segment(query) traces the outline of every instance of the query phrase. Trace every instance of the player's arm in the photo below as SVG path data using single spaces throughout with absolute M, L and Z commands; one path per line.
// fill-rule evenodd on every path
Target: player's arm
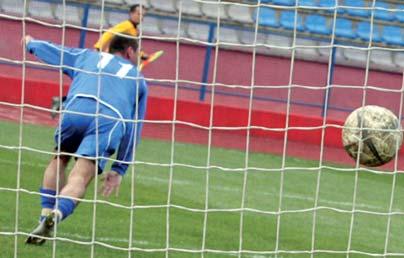
M 114 192 L 118 195 L 120 185 L 122 180 L 122 176 L 126 173 L 128 167 L 128 163 L 132 161 L 132 159 L 134 144 L 138 144 L 140 140 L 143 122 L 137 122 L 135 127 L 133 123 L 126 123 L 126 133 L 120 143 L 120 144 L 117 156 L 117 161 L 112 164 L 111 171 L 107 172 L 102 180 L 104 181 L 100 189 L 103 196 L 108 197 Z M 139 97 L 138 108 L 138 115 L 137 120 L 143 120 L 145 116 L 146 107 L 147 103 L 147 89 L 144 80 L 141 81 L 144 91 Z M 122 163 L 123 160 L 126 163 Z
M 95 45 L 94 47 L 98 49 L 103 52 L 109 52 L 109 47 L 112 40 L 115 35 L 120 34 L 124 34 L 131 28 L 129 28 L 127 23 L 126 22 L 122 22 L 107 30 L 109 31 L 104 32 L 101 37 Z
M 143 122 L 137 122 L 135 123 L 127 123 L 126 133 L 121 142 L 119 148 L 117 156 L 117 161 L 113 163 L 112 167 L 111 169 L 119 174 L 123 176 L 125 174 L 129 164 L 122 163 L 119 161 L 131 162 L 134 148 L 133 144 L 139 144 L 141 136 L 142 126 L 143 128 Z M 137 113 L 139 114 L 134 116 L 138 120 L 144 120 L 146 110 L 147 102 L 147 88 L 143 85 L 144 90 L 139 97 Z M 145 84 L 144 80 L 141 80 L 141 83 Z
M 78 57 L 86 51 L 86 49 L 75 48 L 71 48 L 51 43 L 46 41 L 38 40 L 33 39 L 31 36 L 27 36 L 22 40 L 28 52 L 36 56 L 40 60 L 48 64 L 55 65 L 62 65 L 63 72 L 72 78 L 74 76 L 74 72 L 71 68 L 75 66 L 75 63 Z

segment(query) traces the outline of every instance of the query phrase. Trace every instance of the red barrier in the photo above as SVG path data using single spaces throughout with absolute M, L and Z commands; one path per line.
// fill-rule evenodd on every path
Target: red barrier
M 13 78 L 1 76 L 0 77 L 1 82 L 0 87 L 0 101 L 19 104 L 24 103 L 49 108 L 51 104 L 51 100 L 52 96 L 59 96 L 59 85 L 57 84 L 44 81 L 39 81 L 31 80 L 27 81 L 23 84 L 21 80 L 17 78 Z M 63 85 L 63 92 L 67 93 L 68 89 L 68 85 Z M 24 99 L 22 102 L 21 97 L 22 89 L 24 86 Z
M 238 129 L 238 127 L 248 127 L 249 110 L 245 109 L 218 105 L 215 105 L 213 113 L 212 122 L 210 120 L 211 105 L 206 103 L 178 100 L 176 110 L 176 120 L 195 124 L 207 127 L 212 123 L 212 126 L 219 127 L 227 127 L 224 130 L 232 129 L 228 132 L 245 135 L 247 131 L 246 129 Z M 273 112 L 257 111 L 251 111 L 251 126 L 262 127 L 266 129 L 256 128 L 251 129 L 251 135 L 260 136 L 266 136 L 279 139 L 283 139 L 285 131 L 285 126 L 286 118 L 285 114 Z M 299 127 L 304 129 L 288 129 L 288 140 L 314 144 L 320 144 L 322 128 L 314 129 L 309 128 L 322 126 L 323 122 L 322 118 L 307 117 L 300 115 L 293 114 L 289 116 L 289 127 Z M 50 107 L 50 103 L 51 97 L 59 95 L 59 85 L 54 83 L 31 80 L 25 82 L 24 89 L 24 99 L 23 103 L 44 107 Z M 150 96 L 148 101 L 147 120 L 173 120 L 174 116 L 174 100 L 160 97 Z M 1 82 L 0 93 L 0 101 L 12 103 L 21 103 L 21 94 L 23 85 L 18 78 L 0 77 Z M 327 135 L 325 144 L 329 146 L 341 146 L 340 133 L 340 129 L 327 127 L 326 132 Z M 342 125 L 341 121 L 330 120 L 326 123 L 334 125 Z M 67 92 L 69 86 L 63 85 L 63 91 Z

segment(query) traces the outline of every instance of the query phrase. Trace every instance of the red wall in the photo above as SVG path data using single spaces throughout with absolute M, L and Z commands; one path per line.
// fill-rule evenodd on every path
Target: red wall
M 57 91 L 59 85 L 35 80 L 25 81 L 24 86 L 20 79 L 0 76 L 1 85 L 0 90 L 0 101 L 11 103 L 21 103 L 21 97 L 22 87 L 24 87 L 24 98 L 23 103 L 44 107 L 49 107 L 49 99 L 53 96 L 60 95 Z M 284 114 L 273 112 L 253 111 L 251 115 L 251 126 L 264 127 L 268 129 L 254 129 L 250 131 L 252 135 L 268 136 L 278 138 L 283 138 L 286 118 Z M 305 127 L 306 130 L 296 130 L 290 129 L 288 139 L 302 142 L 320 144 L 321 130 L 317 129 L 307 130 L 309 127 L 322 126 L 322 119 L 318 118 L 314 118 L 297 115 L 290 115 L 289 127 Z M 180 100 L 177 103 L 177 108 L 176 117 L 177 121 L 192 123 L 204 126 L 209 126 L 210 122 L 210 105 L 205 103 Z M 218 105 L 214 107 L 213 126 L 222 127 L 246 127 L 248 124 L 248 110 L 244 109 Z M 174 103 L 173 99 L 150 96 L 148 103 L 146 120 L 173 120 L 174 108 Z M 340 130 L 335 128 L 326 128 L 327 136 L 326 145 L 331 146 L 341 146 L 340 135 Z M 241 129 L 232 131 L 233 133 L 242 134 L 246 134 L 246 129 Z M 337 125 L 342 123 L 336 121 L 326 121 L 330 124 Z M 66 84 L 63 90 L 67 90 Z

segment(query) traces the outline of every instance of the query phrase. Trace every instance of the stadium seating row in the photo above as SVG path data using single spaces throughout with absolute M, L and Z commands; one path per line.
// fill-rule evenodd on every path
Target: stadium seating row
M 202 3 L 191 1 L 165 0 L 144 1 L 145 5 L 161 11 L 175 13 L 181 8 L 182 12 L 189 15 L 202 16 L 216 19 L 219 13 L 221 19 L 233 20 L 243 23 L 251 23 L 256 21 L 256 8 L 249 7 L 245 5 L 219 5 L 213 2 Z M 288 10 L 280 11 L 280 9 L 260 8 L 259 17 L 260 24 L 277 28 L 280 27 L 291 30 L 295 27 L 294 20 L 295 12 Z M 355 22 L 347 18 L 338 18 L 336 26 L 336 36 L 351 39 L 359 38 L 365 41 L 369 41 L 370 35 L 370 26 L 369 22 Z M 307 18 L 299 14 L 296 27 L 298 31 L 308 31 L 313 33 L 329 35 L 332 31 L 332 19 L 319 15 L 307 15 Z M 396 45 L 404 45 L 403 34 L 402 29 L 398 26 L 386 25 L 388 26 L 373 25 L 372 41 Z M 376 9 L 374 15 L 374 21 L 381 20 L 392 21 L 396 20 L 400 22 L 404 21 L 404 9 L 404 5 L 393 5 L 379 1 L 375 1 L 376 8 L 394 9 L 395 8 L 403 10 L 394 12 L 380 9 Z M 361 0 L 340 0 L 339 5 L 356 8 L 342 8 L 337 12 L 341 13 L 345 12 L 351 16 L 369 17 L 372 12 L 368 9 L 355 9 L 361 7 L 365 7 L 371 3 Z M 330 8 L 335 7 L 336 0 L 299 0 L 299 6 Z M 296 4 L 294 0 L 264 0 L 260 2 L 280 5 L 291 6 Z
M 305 31 L 317 34 L 322 34 L 327 35 L 331 33 L 333 28 L 332 19 L 319 15 L 305 15 L 299 14 L 295 25 L 295 11 L 281 11 L 270 8 L 261 8 L 260 12 L 259 23 L 264 26 L 292 30 L 296 27 L 297 31 Z M 66 5 L 64 10 L 62 5 L 57 5 L 46 2 L 38 1 L 31 1 L 28 10 L 28 14 L 35 17 L 53 20 L 57 20 L 61 23 L 65 13 L 65 19 L 66 23 L 80 25 L 83 9 L 81 6 L 71 5 Z M 335 36 L 350 39 L 360 39 L 369 42 L 371 26 L 369 22 L 355 22 L 349 19 L 343 18 L 337 18 L 336 23 L 335 32 Z M 401 28 L 397 26 L 387 26 L 373 25 L 372 41 L 395 45 L 404 45 L 403 32 Z M 101 10 L 96 8 L 91 8 L 88 20 L 88 25 L 92 27 L 100 27 L 101 21 L 103 21 L 103 27 L 108 27 L 126 18 L 126 12 L 106 12 L 101 20 Z M 229 19 L 234 19 L 240 22 L 254 22 L 251 15 L 252 11 L 246 6 L 233 5 L 228 8 L 227 13 L 222 9 L 223 13 L 221 17 Z M 203 9 L 194 8 L 201 5 L 192 1 L 184 1 L 181 8 L 189 14 L 194 15 L 198 15 L 199 10 L 203 10 L 203 15 L 211 15 L 217 11 L 217 5 L 210 4 L 205 4 Z M 4 1 L 1 8 L 7 12 L 15 13 L 22 12 L 21 7 L 24 0 L 18 0 L 14 1 Z M 153 0 L 151 3 L 145 2 L 145 4 L 153 3 L 155 8 L 166 8 L 166 11 L 175 11 L 173 1 Z M 302 4 L 306 4 L 307 0 L 303 0 Z
M 258 52 L 266 54 L 288 57 L 290 57 L 292 50 L 293 42 L 292 38 L 286 36 L 264 33 L 258 33 L 256 42 L 254 42 L 255 34 L 252 30 L 239 29 L 222 26 L 220 30 L 218 41 L 225 44 L 229 42 L 234 49 L 234 44 L 240 44 L 238 48 L 242 50 L 252 46 L 252 44 L 256 44 Z M 316 40 L 297 38 L 294 46 L 296 47 L 296 57 L 307 60 L 328 61 L 330 53 L 330 42 L 324 42 Z M 396 51 L 380 50 L 372 50 L 369 58 L 371 66 L 380 69 L 385 70 L 396 71 L 404 68 L 404 53 Z M 361 49 L 342 47 L 338 47 L 336 55 L 337 63 L 350 65 L 363 66 L 367 64 L 368 52 L 365 48 Z M 146 17 L 144 24 L 148 27 L 154 27 L 153 33 L 160 35 L 162 34 L 168 37 L 176 36 L 178 31 L 178 23 L 173 20 L 167 20 L 163 21 L 153 17 Z M 209 30 L 209 25 L 201 23 L 189 23 L 183 22 L 180 28 L 180 36 L 203 41 L 207 41 Z M 144 29 L 146 34 L 151 31 L 147 29 Z
M 142 4 L 149 8 L 153 8 L 157 10 L 173 13 L 178 12 L 180 5 L 184 13 L 197 16 L 205 16 L 213 18 L 217 17 L 219 6 L 219 12 L 222 19 L 229 19 L 242 22 L 252 22 L 255 15 L 253 8 L 245 5 L 238 5 L 218 4 L 211 1 L 204 3 L 191 1 L 167 0 L 143 0 Z M 363 0 L 340 0 L 338 5 L 348 7 L 352 6 L 356 8 L 339 8 L 339 13 L 345 12 L 350 15 L 354 16 L 369 17 L 372 12 L 368 9 L 356 9 L 359 7 L 363 7 L 369 4 Z M 388 21 L 392 21 L 396 20 L 400 22 L 404 22 L 404 11 L 390 11 L 379 9 L 377 9 L 374 14 L 374 18 Z M 335 0 L 299 0 L 299 6 L 307 8 L 331 8 L 335 7 Z M 262 0 L 261 3 L 267 3 L 286 6 L 295 5 L 295 0 Z M 378 8 L 404 10 L 404 5 L 392 5 L 380 1 L 376 1 L 375 6 Z M 14 1 L 2 1 L 6 9 L 16 9 L 21 7 L 24 0 L 18 0 Z M 105 0 L 106 3 L 119 4 L 133 4 L 134 0 Z M 42 10 L 44 11 L 46 16 L 46 10 Z
M 259 19 L 259 23 L 262 25 L 277 28 L 282 27 L 283 29 L 292 30 L 295 28 L 299 31 L 304 31 L 317 34 L 330 35 L 333 29 L 333 19 L 326 16 L 312 14 L 308 15 L 298 14 L 295 25 L 295 11 L 280 11 L 270 8 L 261 8 Z M 335 34 L 336 36 L 350 39 L 356 39 L 358 38 L 368 42 L 370 38 L 371 26 L 370 22 L 366 21 L 357 22 L 350 19 L 342 18 L 336 18 Z M 374 23 L 372 30 L 372 42 L 382 42 L 386 44 L 399 45 L 404 45 L 404 34 L 401 27 L 388 25 L 382 26 Z
M 221 18 L 228 19 L 228 18 L 236 20 L 243 19 L 251 22 L 254 16 L 254 12 L 248 11 L 248 6 L 242 5 L 217 4 L 213 1 L 209 1 L 205 3 L 191 1 L 167 0 L 144 0 L 144 5 L 159 10 L 169 12 L 178 12 L 181 3 L 183 12 L 199 16 L 217 17 L 218 7 Z M 377 0 L 375 2 L 374 19 L 392 22 L 396 21 L 399 22 L 404 22 L 404 5 L 397 5 Z M 370 17 L 372 12 L 372 1 L 358 0 L 338 0 L 338 13 L 341 14 L 345 13 L 350 16 L 365 17 Z M 326 11 L 332 12 L 336 6 L 336 0 L 299 0 L 298 5 L 306 9 L 318 10 L 320 8 Z M 262 0 L 261 3 L 270 4 L 281 6 L 296 6 L 296 0 Z M 130 0 L 105 0 L 108 2 L 112 2 L 114 3 L 126 1 L 126 3 L 134 2 Z M 245 10 L 242 18 L 238 17 L 240 12 L 237 10 Z M 257 0 L 249 0 L 252 2 L 257 2 Z
M 373 1 L 357 0 L 338 0 L 338 6 L 342 6 L 338 10 L 339 13 L 346 13 L 352 16 L 367 17 L 371 17 L 371 9 Z M 404 21 L 404 12 L 396 11 L 388 11 L 391 10 L 404 10 L 404 5 L 400 5 L 392 4 L 382 1 L 376 0 L 375 5 L 374 18 L 387 21 Z M 298 3 L 299 6 L 303 6 L 309 8 L 314 8 L 319 7 L 326 8 L 331 12 L 336 5 L 336 0 L 299 0 Z M 274 4 L 275 5 L 292 6 L 296 5 L 296 0 L 262 0 L 261 2 Z
M 80 25 L 82 18 L 83 10 L 82 6 L 70 5 L 66 5 L 64 10 L 63 5 L 52 4 L 40 1 L 29 1 L 28 14 L 34 17 L 48 19 L 61 23 L 65 14 L 66 23 Z M 259 45 L 266 45 L 266 47 L 259 47 L 260 51 L 271 55 L 290 56 L 292 43 L 292 39 L 286 36 L 263 33 L 259 33 L 255 43 Z M 296 49 L 296 56 L 303 59 L 328 61 L 331 48 L 323 46 L 330 44 L 328 43 L 314 40 L 298 38 L 295 43 Z M 147 15 L 142 26 L 142 33 L 148 35 L 163 35 L 167 37 L 176 37 L 178 30 L 178 21 L 175 19 L 163 18 L 152 15 Z M 384 70 L 396 70 L 404 68 L 404 53 L 378 50 L 372 50 L 370 57 L 371 65 L 378 66 Z M 254 43 L 254 32 L 249 30 L 238 27 L 220 26 L 219 42 L 246 45 Z M 115 10 L 106 10 L 102 19 L 100 9 L 91 7 L 87 25 L 100 28 L 100 22 L 103 21 L 103 28 L 108 27 L 117 23 L 127 18 L 127 13 L 124 11 L 120 12 Z M 209 24 L 205 23 L 185 21 L 184 19 L 180 27 L 180 36 L 196 40 L 207 41 L 209 30 Z M 362 66 L 367 62 L 368 51 L 346 48 L 338 48 L 336 56 L 338 63 L 355 64 Z M 6 12 L 15 14 L 22 15 L 22 11 L 18 4 L 19 0 L 2 2 L 0 8 Z M 352 30 L 345 30 L 352 21 L 344 19 L 337 19 L 336 34 L 340 33 L 342 37 L 352 37 Z M 359 22 L 356 27 L 356 35 L 366 40 L 369 35 L 370 25 L 368 24 Z M 292 29 L 294 24 L 290 19 L 281 19 L 283 24 L 279 23 L 281 29 L 289 23 Z M 390 37 L 394 37 L 398 33 L 389 33 Z M 194 1 L 184 1 L 190 3 Z M 380 38 L 384 37 L 376 34 Z M 240 46 L 241 49 L 247 49 Z

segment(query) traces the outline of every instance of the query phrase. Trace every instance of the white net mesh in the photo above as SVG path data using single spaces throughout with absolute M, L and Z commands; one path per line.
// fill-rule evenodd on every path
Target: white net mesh
M 139 47 L 149 53 L 164 49 L 164 56 L 145 68 L 144 73 L 149 89 L 148 112 L 144 121 L 143 141 L 134 152 L 134 159 L 123 181 L 119 197 L 103 198 L 97 191 L 100 184 L 97 176 L 73 215 L 57 226 L 56 235 L 49 238 L 43 249 L 23 245 L 36 222 L 40 211 L 38 190 L 46 164 L 55 153 L 60 153 L 60 145 L 53 152 L 52 127 L 58 127 L 58 119 L 49 119 L 51 97 L 66 95 L 70 80 L 63 76 L 61 65 L 54 66 L 41 63 L 16 46 L 24 35 L 55 42 L 63 46 L 91 48 L 105 30 L 126 19 L 129 6 L 138 3 L 127 0 L 77 1 L 1 0 L 0 6 L 1 33 L 8 36 L 0 41 L 1 90 L 0 95 L 0 201 L 0 245 L 6 257 L 230 257 L 402 257 L 404 253 L 401 236 L 404 222 L 401 151 L 391 163 L 379 169 L 362 167 L 346 155 L 340 141 L 340 133 L 344 119 L 355 108 L 371 104 L 387 107 L 401 118 L 403 102 L 403 9 L 399 1 L 365 1 L 281 0 L 263 1 L 149 0 L 141 3 L 148 11 L 138 28 Z

